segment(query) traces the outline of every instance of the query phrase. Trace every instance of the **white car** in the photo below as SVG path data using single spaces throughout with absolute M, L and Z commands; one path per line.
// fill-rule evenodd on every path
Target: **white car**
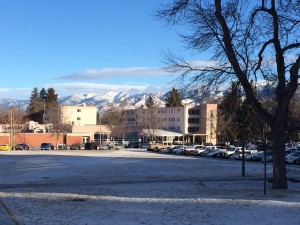
M 295 151 L 287 155 L 286 156 L 286 161 L 287 163 L 296 164 L 300 164 L 300 153 L 299 151 Z
M 234 147 L 225 149 L 224 148 L 225 152 L 224 150 L 220 156 L 221 158 L 225 158 L 226 159 L 231 158 L 229 157 L 235 153 L 235 150 L 238 150 L 237 147 Z
M 262 151 L 257 152 L 252 154 L 246 154 L 245 156 L 245 160 L 250 161 L 261 161 L 261 160 L 264 156 L 264 152 Z
M 201 148 L 204 146 L 202 145 L 192 145 L 190 146 L 186 146 L 185 150 L 184 148 L 184 153 L 185 155 L 189 155 L 189 152 L 193 152 L 197 149 L 195 148 Z
M 198 146 L 200 147 L 196 147 L 194 151 L 194 155 L 199 155 L 207 149 L 204 147 Z

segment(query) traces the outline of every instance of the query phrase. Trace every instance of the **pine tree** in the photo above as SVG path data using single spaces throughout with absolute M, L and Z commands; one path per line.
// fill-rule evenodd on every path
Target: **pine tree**
M 38 89 L 37 90 L 36 86 L 32 92 L 29 104 L 26 111 L 29 113 L 33 113 L 38 111 L 41 110 L 41 101 L 39 96 Z
M 182 106 L 182 101 L 180 97 L 179 92 L 174 88 L 173 88 L 170 93 L 169 97 L 166 98 L 166 107 L 171 107 Z
M 42 102 L 46 102 L 48 94 L 47 93 L 46 89 L 45 88 L 41 88 L 43 89 L 41 90 L 39 95 L 40 99 Z
M 238 139 L 240 139 L 240 123 L 238 122 L 241 117 L 240 116 L 242 101 L 243 103 L 240 84 L 237 82 L 233 82 L 230 87 L 228 91 L 224 93 L 224 96 L 222 101 L 218 106 L 218 131 L 221 135 L 221 136 L 224 140 L 233 142 Z
M 146 106 L 149 108 L 154 108 L 155 106 L 154 100 L 153 99 L 151 95 L 150 95 L 148 99 L 147 98 Z
M 31 120 L 38 122 L 42 122 L 43 113 L 44 109 L 42 99 L 41 101 L 40 95 L 38 90 L 39 89 L 35 87 L 32 92 L 29 104 L 26 111 L 27 113 L 27 117 L 30 121 Z
M 57 107 L 58 105 L 58 94 L 56 94 L 54 89 L 52 88 L 48 88 L 47 92 L 46 105 L 47 108 L 52 107 Z

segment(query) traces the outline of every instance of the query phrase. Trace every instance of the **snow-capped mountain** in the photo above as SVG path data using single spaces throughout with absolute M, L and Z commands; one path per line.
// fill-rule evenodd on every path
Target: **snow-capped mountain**
M 58 101 L 60 105 L 87 105 L 96 106 L 100 109 L 109 107 L 113 105 L 118 105 L 121 103 L 125 104 L 125 108 L 130 109 L 137 108 L 143 106 L 145 106 L 148 100 L 151 96 L 156 106 L 161 107 L 165 107 L 165 100 L 170 92 L 164 93 L 158 93 L 154 94 L 150 93 L 142 93 L 137 94 L 130 92 L 116 92 L 110 91 L 104 94 L 92 93 L 80 93 L 64 97 L 59 98 Z M 195 91 L 187 91 L 183 90 L 178 90 L 182 100 L 182 104 L 193 105 L 205 102 L 205 99 L 217 99 L 218 95 L 209 94 L 209 96 L 201 96 Z M 5 107 L 9 107 L 12 105 L 20 107 L 26 109 L 29 102 L 29 100 L 0 99 L 0 104 Z

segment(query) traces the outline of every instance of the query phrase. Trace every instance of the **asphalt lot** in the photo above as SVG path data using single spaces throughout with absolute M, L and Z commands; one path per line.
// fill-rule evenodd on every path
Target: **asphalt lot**
M 142 149 L 127 149 L 114 151 L 110 150 L 84 151 L 41 151 L 37 150 L 25 151 L 0 152 L 0 196 L 2 207 L 0 214 L 0 224 L 22 224 L 26 225 L 61 224 L 90 224 L 197 224 L 201 220 L 201 224 L 244 224 L 242 218 L 235 218 L 235 214 L 225 212 L 225 208 L 231 207 L 253 223 L 260 224 L 253 217 L 249 218 L 249 209 L 261 216 L 264 222 L 271 221 L 273 217 L 267 214 L 261 215 L 262 208 L 273 213 L 280 209 L 285 213 L 289 212 L 289 218 L 291 222 L 299 220 L 295 212 L 300 210 L 300 185 L 296 183 L 289 183 L 290 190 L 271 190 L 271 184 L 267 184 L 267 195 L 263 196 L 263 164 L 255 163 L 246 163 L 246 177 L 241 176 L 241 161 L 212 159 L 163 154 L 148 152 Z M 300 178 L 299 167 L 290 167 L 292 177 Z M 267 171 L 269 177 L 272 169 L 268 164 Z M 277 219 L 274 224 L 287 223 Z M 214 219 L 214 209 L 218 211 L 218 216 Z M 281 200 L 282 204 L 274 204 Z M 220 216 L 225 219 L 219 220 Z

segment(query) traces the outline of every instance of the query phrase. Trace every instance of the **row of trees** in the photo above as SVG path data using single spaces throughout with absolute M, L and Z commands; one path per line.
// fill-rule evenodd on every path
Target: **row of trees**
M 296 0 L 285 1 L 279 0 L 258 1 L 230 0 L 205 0 L 201 1 L 195 0 L 168 0 L 157 12 L 157 17 L 167 22 L 166 24 L 186 26 L 185 33 L 180 34 L 188 47 L 201 55 L 205 52 L 210 54 L 212 63 L 205 66 L 198 66 L 172 54 L 168 54 L 166 59 L 169 70 L 173 72 L 181 73 L 179 80 L 187 82 L 189 86 L 198 86 L 204 90 L 214 88 L 216 89 L 228 81 L 239 81 L 243 89 L 248 103 L 262 121 L 267 124 L 270 130 L 271 139 L 274 143 L 273 150 L 273 180 L 272 187 L 276 189 L 287 189 L 287 183 L 285 157 L 285 145 L 288 120 L 288 110 L 293 96 L 299 85 L 300 56 L 299 52 L 300 46 L 300 2 Z M 269 110 L 263 100 L 258 97 L 252 85 L 261 81 L 273 87 L 275 99 L 273 109 Z
M 27 121 L 32 120 L 41 124 L 51 124 L 47 127 L 44 128 L 50 133 L 56 136 L 56 145 L 58 144 L 58 140 L 61 133 L 68 132 L 70 131 L 70 126 L 65 123 L 67 118 L 61 111 L 61 109 L 58 103 L 58 96 L 53 88 L 46 89 L 42 88 L 40 92 L 37 88 L 34 88 L 31 95 L 30 101 L 25 112 L 22 107 L 14 105 L 8 108 L 6 107 L 1 107 L 0 116 L 0 124 L 7 124 L 8 130 L 11 134 L 11 145 L 14 146 L 14 135 L 21 130 L 20 124 L 23 124 Z
M 233 141 L 242 139 L 242 134 L 241 129 L 244 125 L 245 131 L 246 139 L 251 140 L 260 140 L 264 141 L 271 140 L 270 130 L 266 123 L 260 118 L 256 114 L 250 105 L 244 97 L 244 93 L 242 92 L 242 88 L 239 82 L 233 82 L 227 92 L 226 91 L 222 100 L 218 106 L 218 130 L 220 134 L 220 138 Z M 286 130 L 286 141 L 293 140 L 298 140 L 298 136 L 300 128 L 300 101 L 299 103 L 300 95 L 296 94 L 292 100 L 289 109 L 288 118 L 287 120 L 288 122 Z M 261 97 L 264 103 L 264 107 L 268 108 L 270 112 L 274 110 L 275 100 L 274 96 L 267 96 L 269 95 Z
M 47 88 L 49 89 L 42 88 L 39 92 L 38 88 L 35 87 L 32 92 L 28 106 L 26 111 L 28 120 L 32 120 L 40 123 L 44 123 L 46 118 L 45 117 L 45 111 L 49 109 L 57 108 L 59 106 L 58 101 L 58 94 L 56 94 L 54 89 L 52 88 Z

